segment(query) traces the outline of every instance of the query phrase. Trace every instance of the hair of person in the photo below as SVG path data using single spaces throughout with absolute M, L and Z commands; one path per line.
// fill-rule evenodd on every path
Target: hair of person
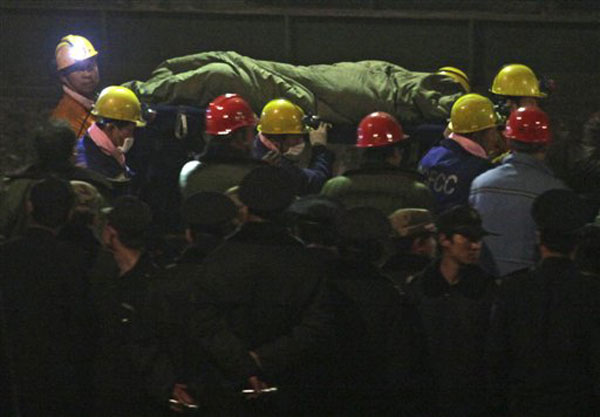
M 546 149 L 546 144 L 532 144 L 514 140 L 508 140 L 509 148 L 514 151 L 523 153 L 532 154 L 541 152 Z
M 338 242 L 339 253 L 342 258 L 357 261 L 373 263 L 379 261 L 385 253 L 385 243 L 378 239 L 362 240 L 353 240 L 344 238 L 340 238 Z
M 362 159 L 363 163 L 383 163 L 389 158 L 393 156 L 396 149 L 402 152 L 406 149 L 407 142 L 408 141 L 404 140 L 388 146 L 374 147 L 364 149 L 362 155 Z
M 45 122 L 36 129 L 34 135 L 34 144 L 37 154 L 39 163 L 43 167 L 51 170 L 64 168 L 71 165 L 70 158 L 72 157 L 75 144 L 77 140 L 76 135 L 71 128 L 68 123 L 62 120 L 49 120 L 51 121 Z
M 339 237 L 333 224 L 328 224 L 321 222 L 310 221 L 302 219 L 299 219 L 294 222 L 296 235 L 307 244 L 320 244 L 326 246 L 335 246 L 339 239 Z
M 565 232 L 547 229 L 539 230 L 539 236 L 540 244 L 544 246 L 551 251 L 559 253 L 563 255 L 568 255 L 576 248 L 578 241 L 578 235 L 574 232 Z
M 186 227 L 190 230 L 193 240 L 196 241 L 203 236 L 209 236 L 218 238 L 223 239 L 233 232 L 236 227 L 233 222 L 229 221 L 229 222 L 222 223 L 209 225 L 190 224 Z
M 579 237 L 575 254 L 575 261 L 580 271 L 587 273 L 591 273 L 596 275 L 600 275 L 600 256 L 597 255 L 600 253 L 600 225 L 589 224 L 581 231 Z
M 584 125 L 583 132 L 583 141 L 589 144 L 593 145 L 600 146 L 600 111 L 598 111 L 589 118 Z
M 70 213 L 75 203 L 75 195 L 69 183 L 61 179 L 53 177 L 49 177 L 33 184 L 30 190 L 28 198 L 32 208 L 30 215 L 33 220 L 39 225 L 51 228 L 56 229 L 62 226 L 68 221 Z

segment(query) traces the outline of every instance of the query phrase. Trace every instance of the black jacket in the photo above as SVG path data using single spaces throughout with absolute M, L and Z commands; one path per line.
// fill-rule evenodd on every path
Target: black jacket
M 174 380 L 172 368 L 163 369 L 163 376 L 152 375 L 155 373 L 158 347 L 152 315 L 149 310 L 153 281 L 163 272 L 152 263 L 147 255 L 142 255 L 133 269 L 122 276 L 111 276 L 92 284 L 92 293 L 96 333 L 96 352 L 94 366 L 95 415 L 101 416 L 108 415 L 131 416 L 152 415 L 159 407 L 154 394 L 150 379 L 168 381 L 164 384 L 173 386 Z M 165 406 L 167 400 L 163 398 Z
M 381 274 L 377 268 L 365 261 L 345 259 L 340 259 L 331 266 L 337 272 L 331 283 L 337 322 L 336 330 L 337 342 L 333 349 L 336 358 L 331 373 L 334 402 L 331 414 L 350 415 L 403 415 L 418 416 L 425 400 L 424 340 L 416 309 L 408 303 L 405 296 L 397 290 L 389 279 Z
M 82 414 L 86 400 L 89 396 L 90 338 L 88 331 L 90 323 L 87 305 L 83 257 L 76 248 L 58 240 L 50 231 L 40 228 L 28 228 L 22 237 L 9 241 L 0 247 L 0 283 L 3 300 L 3 316 L 5 320 L 1 345 L 4 353 L 8 353 L 9 363 L 19 400 L 20 411 L 22 416 L 78 416 Z
M 197 301 L 192 333 L 197 344 L 203 348 L 211 362 L 216 366 L 234 390 L 239 390 L 246 382 L 249 376 L 259 374 L 269 383 L 282 388 L 308 386 L 305 376 L 315 369 L 319 355 L 326 347 L 332 331 L 332 315 L 327 305 L 323 273 L 318 263 L 308 253 L 301 243 L 283 227 L 271 222 L 252 222 L 246 224 L 206 259 L 204 274 L 200 278 L 197 290 Z M 257 352 L 262 364 L 260 371 L 249 355 L 249 351 Z
M 440 260 L 435 260 L 424 271 L 407 279 L 406 291 L 411 301 L 418 309 L 427 339 L 428 366 L 433 374 L 434 382 L 432 389 L 436 396 L 434 403 L 440 416 L 485 416 L 487 403 L 485 361 L 484 357 L 485 343 L 489 328 L 489 320 L 495 289 L 495 284 L 492 278 L 477 266 L 467 266 L 461 271 L 458 283 L 450 286 L 440 272 Z
M 600 409 L 600 282 L 596 279 L 578 273 L 572 261 L 566 258 L 553 258 L 544 259 L 536 268 L 513 275 L 502 285 L 499 300 L 495 303 L 489 352 L 496 405 L 507 407 L 511 416 L 525 415 L 535 417 L 599 416 Z

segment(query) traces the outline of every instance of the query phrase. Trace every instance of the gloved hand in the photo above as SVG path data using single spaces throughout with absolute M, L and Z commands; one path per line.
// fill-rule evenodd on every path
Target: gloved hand
M 269 150 L 262 158 L 262 160 L 273 166 L 277 166 L 280 164 L 282 156 L 280 152 L 273 150 Z
M 309 136 L 309 140 L 312 146 L 320 145 L 327 146 L 327 130 L 330 125 L 321 121 L 317 129 L 310 131 Z

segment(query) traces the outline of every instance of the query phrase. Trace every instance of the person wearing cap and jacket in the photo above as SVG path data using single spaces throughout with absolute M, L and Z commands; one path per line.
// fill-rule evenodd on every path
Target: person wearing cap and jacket
M 531 205 L 534 199 L 546 190 L 567 187 L 562 181 L 556 178 L 544 161 L 546 150 L 552 139 L 549 117 L 538 108 L 522 107 L 512 113 L 507 123 L 504 133 L 512 153 L 504 159 L 501 165 L 475 178 L 471 185 L 469 200 L 472 206 L 478 210 L 483 220 L 484 227 L 499 231 L 500 236 L 487 236 L 484 240 L 486 251 L 481 262 L 482 267 L 488 272 L 498 277 L 502 277 L 519 270 L 532 266 L 538 260 L 535 225 L 530 213 Z
M 407 416 L 420 415 L 427 403 L 425 394 L 428 388 L 425 366 L 425 343 L 416 308 L 408 302 L 404 293 L 395 289 L 392 281 L 380 271 L 378 266 L 385 255 L 385 248 L 391 234 L 390 222 L 380 210 L 370 207 L 354 207 L 340 214 L 334 221 L 339 237 L 339 258 L 330 261 L 328 266 L 336 273 L 330 277 L 336 317 L 336 344 L 330 348 L 334 354 L 335 360 L 330 369 L 332 408 L 326 415 L 363 416 Z
M 98 53 L 90 41 L 83 36 L 75 35 L 67 35 L 62 38 L 55 49 L 55 56 L 56 66 L 62 86 L 63 94 L 59 102 L 51 114 L 51 118 L 67 121 L 78 138 L 96 121 L 96 117 L 90 112 L 94 103 L 94 98 L 99 81 L 99 75 L 97 63 L 97 57 Z
M 389 215 L 397 209 L 411 207 L 432 209 L 434 203 L 431 193 L 422 181 L 422 177 L 416 172 L 405 168 L 407 136 L 403 131 L 402 127 L 393 116 L 384 112 L 374 112 L 364 117 L 358 127 L 356 147 L 362 150 L 361 163 L 358 169 L 348 171 L 327 181 L 320 194 L 337 199 L 348 208 L 363 206 L 369 206 L 381 210 L 384 214 Z
M 533 201 L 531 212 L 539 238 L 538 244 L 541 259 L 533 268 L 514 274 L 503 281 L 493 311 L 488 351 L 493 403 L 499 415 L 541 417 L 590 417 L 600 415 L 600 296 L 600 281 L 597 277 L 581 274 L 572 258 L 579 241 L 578 231 L 595 216 L 593 212 L 572 190 L 547 190 Z
M 495 154 L 501 154 L 504 149 L 496 128 L 498 120 L 491 101 L 485 97 L 477 94 L 467 94 L 458 99 L 452 107 L 449 128 L 451 132 L 448 138 L 441 141 L 438 146 L 434 146 L 420 161 L 418 170 L 426 179 L 426 183 L 435 197 L 436 203 L 434 211 L 438 213 L 460 204 L 466 204 L 468 200 L 470 183 L 475 177 L 491 168 L 492 164 L 489 159 Z
M 91 113 L 99 118 L 95 121 L 77 143 L 77 165 L 98 172 L 114 185 L 116 194 L 122 193 L 132 187 L 130 183 L 134 174 L 126 164 L 126 153 L 133 145 L 133 135 L 135 127 L 144 127 L 146 123 L 142 117 L 141 104 L 133 92 L 125 87 L 115 86 L 110 86 L 101 91 Z
M 407 278 L 404 288 L 410 302 L 417 308 L 426 336 L 428 368 L 431 373 L 431 395 L 432 415 L 448 417 L 487 417 L 485 362 L 484 358 L 485 342 L 489 328 L 489 318 L 496 289 L 495 281 L 477 265 L 482 245 L 481 238 L 489 233 L 482 227 L 480 215 L 470 206 L 456 206 L 439 215 L 436 221 L 438 245 L 442 254 L 421 272 Z
M 294 183 L 297 195 L 318 194 L 324 184 L 333 174 L 333 163 L 336 155 L 327 146 L 327 123 L 320 122 L 317 129 L 312 129 L 306 124 L 304 111 L 297 105 L 286 99 L 275 99 L 267 103 L 262 111 L 257 129 L 259 133 L 254 139 L 252 153 L 254 158 L 264 161 L 274 166 L 280 167 L 288 172 Z M 305 149 L 307 135 L 310 144 L 311 155 L 306 167 L 301 167 L 300 162 Z
M 253 389 L 256 395 L 272 397 L 277 415 L 301 414 L 318 392 L 311 383 L 327 348 L 333 329 L 333 316 L 328 306 L 324 272 L 320 262 L 312 257 L 300 241 L 291 235 L 281 217 L 294 198 L 294 188 L 288 174 L 280 168 L 266 166 L 253 169 L 241 182 L 238 192 L 247 221 L 216 250 L 207 257 L 204 263 L 204 271 L 197 281 L 197 299 L 193 318 L 192 339 L 222 376 L 212 383 L 228 391 L 231 405 L 241 405 L 240 389 Z M 279 388 L 276 394 L 262 393 L 267 384 Z
M 382 271 L 393 280 L 396 285 L 403 285 L 407 277 L 423 270 L 436 255 L 437 244 L 435 238 L 436 229 L 433 218 L 429 210 L 423 209 L 407 208 L 397 210 L 388 217 L 393 229 L 391 240 L 393 251 L 382 267 Z

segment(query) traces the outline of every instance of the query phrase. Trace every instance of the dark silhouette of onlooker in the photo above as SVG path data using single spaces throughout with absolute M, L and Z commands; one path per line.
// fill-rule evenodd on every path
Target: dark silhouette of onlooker
M 498 411 L 505 411 L 507 416 L 556 417 L 576 416 L 585 417 L 599 416 L 600 411 L 598 389 L 600 381 L 600 281 L 596 278 L 579 273 L 572 258 L 577 245 L 578 231 L 591 218 L 591 211 L 575 193 L 567 190 L 550 190 L 537 197 L 532 206 L 532 214 L 539 233 L 540 262 L 532 269 L 513 275 L 502 284 L 500 295 L 494 306 L 489 351 L 494 403 Z
M 32 185 L 26 205 L 30 220 L 29 225 L 22 236 L 9 241 L 0 247 L 0 283 L 2 295 L 2 305 L 5 324 L 2 345 L 7 348 L 13 386 L 21 417 L 51 416 L 63 417 L 84 415 L 86 402 L 89 398 L 89 316 L 87 306 L 83 256 L 79 254 L 78 249 L 58 240 L 56 236 L 59 229 L 66 222 L 74 202 L 73 192 L 68 182 L 58 179 L 45 179 Z
M 340 259 L 334 262 L 333 268 L 337 273 L 332 277 L 333 297 L 337 321 L 336 330 L 337 344 L 332 347 L 335 359 L 331 367 L 331 409 L 328 415 L 360 416 L 373 415 L 416 415 L 423 408 L 425 383 L 423 334 L 420 329 L 416 309 L 408 303 L 404 295 L 395 289 L 391 281 L 378 270 L 378 265 L 385 252 L 385 244 L 391 234 L 391 228 L 387 218 L 380 210 L 368 207 L 355 207 L 339 215 L 335 222 L 340 239 L 339 244 Z
M 77 139 L 74 133 L 66 122 L 59 120 L 51 120 L 36 129 L 34 137 L 34 145 L 37 155 L 37 160 L 32 164 L 24 167 L 16 172 L 8 174 L 5 183 L 5 188 L 0 194 L 0 234 L 6 239 L 17 236 L 25 229 L 26 225 L 25 221 L 27 217 L 24 203 L 28 192 L 31 186 L 35 181 L 51 176 L 59 177 L 65 180 L 75 180 L 88 182 L 93 185 L 104 195 L 109 196 L 112 186 L 99 175 L 92 171 L 74 165 L 74 151 Z

